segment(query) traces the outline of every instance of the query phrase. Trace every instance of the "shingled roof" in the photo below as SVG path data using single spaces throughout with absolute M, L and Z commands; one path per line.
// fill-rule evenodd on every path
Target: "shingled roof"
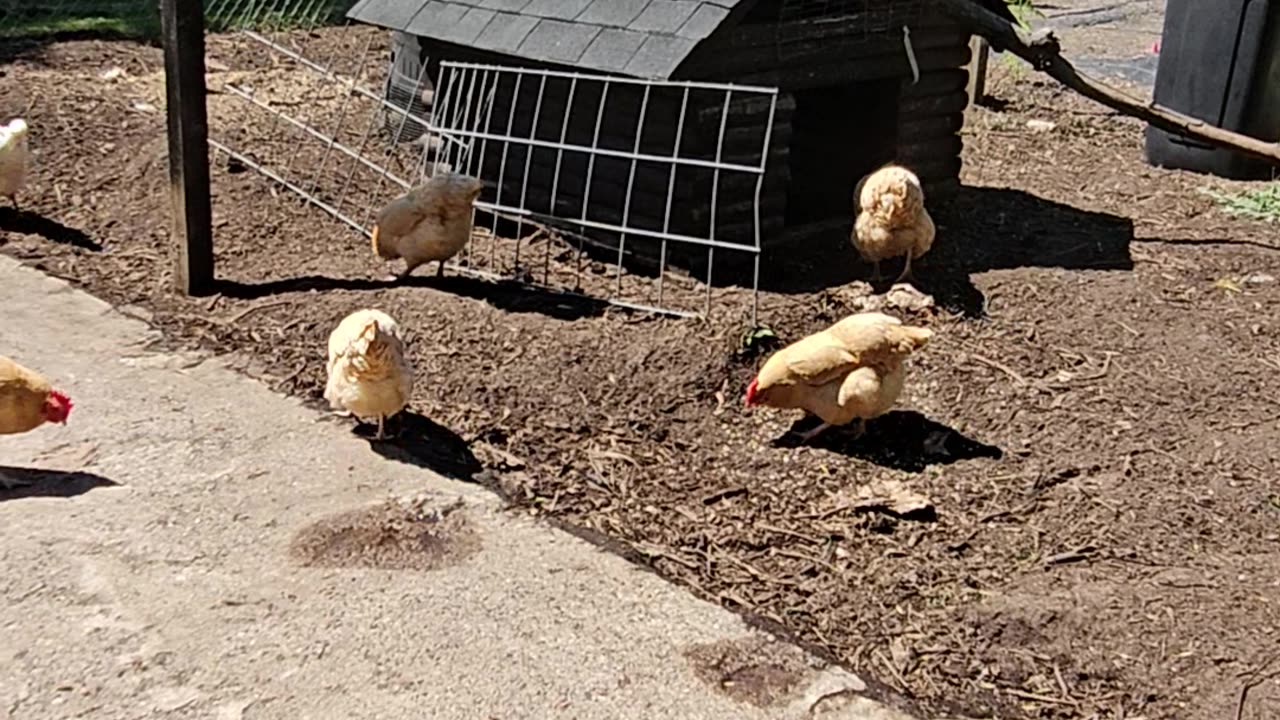
M 348 14 L 351 19 L 442 41 L 537 61 L 652 79 L 668 79 L 699 42 L 712 34 L 735 7 L 752 0 L 360 0 Z

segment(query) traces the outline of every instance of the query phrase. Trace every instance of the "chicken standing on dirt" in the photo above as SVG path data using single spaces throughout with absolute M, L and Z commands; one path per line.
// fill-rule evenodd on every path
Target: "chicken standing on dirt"
M 470 239 L 473 225 L 473 204 L 484 187 L 482 180 L 462 174 L 447 173 L 437 175 L 393 200 L 379 215 L 372 233 L 372 246 L 375 253 L 384 260 L 404 259 L 407 267 L 396 279 L 405 279 L 418 265 L 438 260 L 437 276 L 442 275 L 444 262 L 458 253 Z
M 852 314 L 823 331 L 806 337 L 780 350 L 770 357 L 747 388 L 746 401 L 747 406 L 767 406 L 785 409 L 801 409 L 823 420 L 821 425 L 801 435 L 801 441 L 807 441 L 833 425 L 842 426 L 857 420 L 856 436 L 865 430 L 865 421 L 882 415 L 891 409 L 903 389 L 906 372 L 904 363 L 908 355 L 925 345 L 933 334 L 929 329 L 904 325 L 896 318 L 877 312 Z
M 936 230 L 934 223 L 924 205 L 924 194 L 918 177 L 911 171 L 901 166 L 891 164 L 868 175 L 859 182 L 854 192 L 855 210 L 857 215 L 851 239 L 863 259 L 874 264 L 874 275 L 877 280 L 880 276 L 880 260 L 905 255 L 905 264 L 897 282 L 910 278 L 911 262 L 928 252 L 932 246 Z
M 73 404 L 66 394 L 52 388 L 49 383 L 42 375 L 0 355 L 0 434 L 15 434 L 28 432 L 46 423 L 65 424 Z M 0 476 L 0 489 L 9 489 L 22 483 Z
M 23 187 L 26 178 L 29 152 L 27 143 L 28 125 L 23 119 L 17 118 L 0 128 L 0 195 L 6 197 L 14 207 L 18 207 L 16 197 L 19 190 Z
M 384 420 L 401 412 L 407 405 L 413 387 L 413 372 L 405 357 L 404 341 L 398 324 L 387 314 L 372 308 L 350 313 L 331 333 L 328 344 L 327 382 L 324 396 L 334 410 L 353 415 L 362 422 L 377 421 L 377 439 L 385 439 Z

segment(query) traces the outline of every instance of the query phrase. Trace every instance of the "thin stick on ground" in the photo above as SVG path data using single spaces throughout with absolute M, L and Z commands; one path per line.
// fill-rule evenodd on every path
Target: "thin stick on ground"
M 1080 74 L 1070 62 L 1062 56 L 1058 39 L 1050 31 L 1041 31 L 1025 39 L 1013 25 L 969 0 L 933 0 L 940 9 L 969 26 L 975 33 L 986 37 L 994 49 L 1009 52 L 1027 61 L 1037 70 L 1045 73 L 1080 94 L 1126 115 L 1143 121 L 1157 128 L 1280 164 L 1280 143 L 1270 142 L 1215 127 L 1206 122 L 1153 103 L 1146 103 Z

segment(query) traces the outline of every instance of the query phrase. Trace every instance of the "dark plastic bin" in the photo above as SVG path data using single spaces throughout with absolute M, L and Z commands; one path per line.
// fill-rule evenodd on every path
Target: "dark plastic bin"
M 1221 128 L 1267 140 L 1280 140 L 1280 17 L 1280 0 L 1167 0 L 1154 94 L 1155 102 Z M 1280 169 L 1268 162 L 1147 127 L 1145 147 L 1147 160 L 1152 165 L 1209 173 L 1235 179 L 1266 179 L 1280 173 Z

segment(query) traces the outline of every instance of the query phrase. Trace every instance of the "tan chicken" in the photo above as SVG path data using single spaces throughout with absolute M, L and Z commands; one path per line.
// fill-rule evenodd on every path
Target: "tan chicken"
M 934 334 L 928 329 L 904 325 L 896 318 L 877 312 L 853 314 L 822 331 L 806 337 L 780 350 L 770 357 L 747 388 L 746 401 L 747 406 L 766 406 L 785 409 L 801 409 L 823 420 L 821 425 L 801 435 L 801 441 L 807 441 L 833 425 L 840 426 L 857 421 L 856 436 L 865 431 L 865 421 L 882 415 L 892 408 L 903 388 L 906 374 L 905 359 L 914 351 L 924 346 Z
M 377 439 L 385 439 L 384 420 L 401 412 L 407 405 L 413 386 L 413 372 L 405 357 L 404 341 L 398 324 L 387 314 L 375 309 L 364 309 L 352 313 L 342 320 L 329 337 L 327 370 L 328 376 L 324 397 L 333 409 L 352 415 L 362 422 L 377 421 Z
M 29 157 L 29 150 L 27 145 L 28 125 L 22 118 L 11 120 L 6 126 L 0 126 L 0 196 L 6 197 L 17 209 L 17 192 L 22 189 L 25 182 Z
M 73 405 L 69 397 L 60 391 L 53 389 L 48 381 L 38 373 L 23 366 L 6 357 L 0 356 L 0 434 L 14 434 L 27 432 L 47 423 L 65 424 Z M 0 489 L 8 489 L 21 484 L 0 474 Z
M 913 172 L 902 166 L 892 164 L 881 168 L 865 177 L 858 184 L 854 193 L 855 210 L 857 214 L 851 240 L 864 260 L 873 263 L 875 280 L 880 278 L 880 261 L 893 257 L 905 256 L 905 264 L 897 282 L 910 278 L 912 261 L 930 251 L 937 230 L 924 204 L 924 195 L 919 179 Z
M 473 223 L 473 204 L 485 186 L 481 180 L 463 174 L 445 173 L 437 175 L 393 200 L 379 215 L 372 233 L 372 247 L 377 256 L 385 260 L 404 258 L 407 267 L 396 279 L 405 279 L 418 265 L 438 260 L 437 276 L 442 275 L 444 262 L 456 255 L 470 239 Z

